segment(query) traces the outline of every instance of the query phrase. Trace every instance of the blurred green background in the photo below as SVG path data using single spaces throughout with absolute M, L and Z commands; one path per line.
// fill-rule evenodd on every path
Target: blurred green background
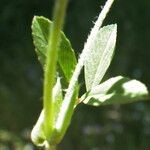
M 42 93 L 43 71 L 37 59 L 32 42 L 31 31 L 31 22 L 34 15 L 41 15 L 50 18 L 53 6 L 55 0 L 0 0 L 0 150 L 41 150 L 33 146 L 30 140 L 30 132 L 42 108 Z M 57 149 L 64 150 L 150 150 L 150 101 L 140 102 L 132 104 L 97 107 L 97 108 L 88 106 L 80 105 L 76 110 L 73 116 L 72 122 L 63 140 Z M 120 75 L 120 74 L 131 78 L 135 78 L 145 83 L 150 90 L 150 14 L 150 0 L 116 0 L 104 24 L 118 23 L 118 35 L 116 51 L 112 64 L 109 69 L 105 78 Z M 81 53 L 82 49 L 90 30 L 100 11 L 102 5 L 104 5 L 105 0 L 70 0 L 64 30 L 68 38 L 70 39 L 78 57 Z

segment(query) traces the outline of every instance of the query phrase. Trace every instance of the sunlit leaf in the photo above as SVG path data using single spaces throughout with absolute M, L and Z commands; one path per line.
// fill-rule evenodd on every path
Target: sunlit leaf
M 31 133 L 31 138 L 34 144 L 38 146 L 44 146 L 44 142 L 46 138 L 44 131 L 44 117 L 45 119 L 44 115 L 44 111 L 42 109 L 42 111 L 38 119 L 38 120 L 35 125 Z
M 84 64 L 85 77 L 86 87 L 87 91 L 99 84 L 107 70 L 109 66 L 112 59 L 115 46 L 116 42 L 117 25 L 109 25 L 100 29 L 99 32 L 96 33 L 89 50 L 89 52 L 86 56 L 86 60 Z
M 94 87 L 88 92 L 81 97 L 81 99 L 83 102 L 83 103 L 94 106 L 106 105 L 115 104 L 123 104 L 133 102 L 147 98 L 148 92 L 146 86 L 142 83 L 136 80 L 130 80 L 129 78 L 121 77 L 123 76 L 119 76 L 110 79 L 101 84 Z

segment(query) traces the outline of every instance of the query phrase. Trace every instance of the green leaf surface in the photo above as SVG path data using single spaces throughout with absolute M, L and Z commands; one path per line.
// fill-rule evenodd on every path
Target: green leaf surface
M 60 111 L 60 110 L 63 100 L 62 90 L 61 85 L 60 79 L 58 76 L 57 81 L 53 89 L 53 93 L 54 107 L 54 114 L 55 118 L 54 116 L 56 122 L 58 115 Z
M 88 92 L 81 97 L 81 101 L 83 101 L 83 103 L 94 106 L 106 105 L 115 104 L 123 104 L 137 101 L 142 99 L 146 99 L 148 94 L 148 92 L 146 86 L 142 83 L 136 80 L 131 80 L 128 78 L 120 76 L 109 79 L 101 84 L 94 87 Z
M 114 50 L 115 49 L 117 30 L 117 25 L 115 24 L 113 25 L 109 25 L 104 27 L 99 30 L 99 32 L 95 33 L 95 38 L 93 38 L 93 40 L 89 50 L 89 52 L 86 56 L 86 59 L 84 65 L 85 79 L 86 87 L 87 91 L 88 91 L 94 87 L 99 84 L 107 70 L 109 66 L 112 59 Z
M 33 40 L 36 50 L 38 57 L 39 60 L 43 67 L 44 67 L 45 63 L 47 46 L 48 46 L 48 42 L 49 30 L 52 23 L 51 21 L 46 18 L 37 16 L 36 15 L 33 19 L 32 26 L 32 32 Z M 77 63 L 77 61 L 73 50 L 69 41 L 66 37 L 62 31 L 61 33 L 61 38 L 59 50 L 58 55 L 58 68 L 60 69 L 61 75 L 63 74 L 65 79 L 68 84 L 72 76 L 74 70 Z

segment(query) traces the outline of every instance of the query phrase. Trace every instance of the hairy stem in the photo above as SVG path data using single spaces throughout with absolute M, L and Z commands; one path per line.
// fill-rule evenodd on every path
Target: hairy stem
M 64 131 L 66 127 L 64 126 L 66 125 L 65 122 L 67 119 L 66 117 L 70 110 L 69 108 L 72 104 L 71 99 L 74 93 L 74 88 L 76 83 L 78 79 L 78 77 L 84 64 L 84 62 L 90 46 L 93 41 L 93 39 L 100 28 L 107 14 L 108 13 L 111 6 L 114 1 L 115 0 L 107 0 L 106 4 L 105 5 L 98 18 L 98 19 L 95 24 L 91 31 L 90 36 L 88 38 L 83 50 L 82 54 L 81 54 L 74 72 L 72 77 L 66 94 L 61 108 L 60 114 L 58 118 L 56 126 L 57 130 L 61 133 L 63 129 Z
M 63 25 L 66 9 L 68 1 L 69 0 L 57 0 L 55 4 L 53 16 L 53 23 L 50 29 L 50 33 L 48 41 L 47 55 L 45 72 L 44 75 L 44 86 L 43 103 L 45 120 L 44 125 L 45 133 L 47 140 L 51 134 L 53 127 L 54 118 L 53 113 L 54 113 L 53 106 L 52 92 L 53 86 L 55 82 L 56 68 L 57 59 L 58 51 L 60 36 L 60 31 Z

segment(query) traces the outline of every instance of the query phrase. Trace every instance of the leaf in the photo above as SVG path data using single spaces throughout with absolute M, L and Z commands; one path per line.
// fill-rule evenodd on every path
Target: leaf
M 55 113 L 54 111 L 55 120 L 56 122 L 59 113 L 60 111 L 60 110 L 63 100 L 62 90 L 61 85 L 60 79 L 58 76 L 57 81 L 53 89 L 53 93 L 54 107 Z
M 32 32 L 33 40 L 36 50 L 38 57 L 39 60 L 43 67 L 44 67 L 45 63 L 47 46 L 48 46 L 48 42 L 49 30 L 52 23 L 52 22 L 48 20 L 49 19 L 42 17 L 36 16 L 33 18 L 32 27 Z M 61 33 L 61 38 L 59 50 L 58 55 L 58 64 L 59 64 L 58 68 L 60 69 L 59 72 L 62 76 L 63 73 L 65 79 L 68 84 L 72 76 L 74 70 L 77 63 L 77 61 L 73 50 L 69 41 L 66 37 L 62 31 Z
M 45 119 L 44 115 L 44 111 L 42 109 L 42 111 L 36 123 L 36 124 L 33 129 L 31 133 L 31 138 L 33 143 L 38 146 L 44 146 L 44 144 L 46 137 L 44 131 L 44 117 Z
M 109 25 L 102 28 L 96 34 L 90 47 L 89 52 L 86 56 L 86 59 L 84 65 L 85 78 L 86 86 L 87 91 L 88 91 L 93 87 L 94 87 L 99 84 L 107 70 L 109 66 L 112 59 L 114 50 L 115 49 L 117 30 L 117 25 L 115 24 L 113 25 Z
M 127 78 L 121 76 L 117 76 L 108 80 L 101 84 L 94 87 L 88 92 L 81 97 L 81 99 L 83 102 L 83 103 L 94 106 L 106 105 L 115 104 L 123 104 L 137 101 L 143 99 L 147 98 L 148 92 L 146 86 L 142 83 L 136 80 L 131 80 Z

